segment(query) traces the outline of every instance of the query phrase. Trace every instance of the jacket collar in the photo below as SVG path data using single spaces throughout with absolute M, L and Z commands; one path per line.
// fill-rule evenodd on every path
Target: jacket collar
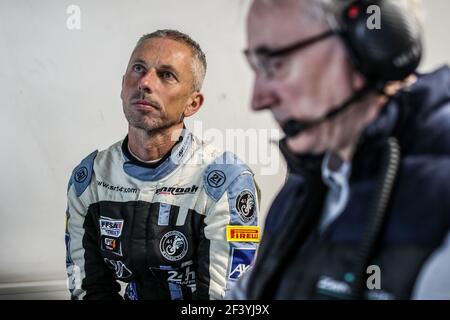
M 128 142 L 128 135 L 122 143 L 122 151 L 124 160 L 123 165 L 124 171 L 129 175 L 141 181 L 156 181 L 165 177 L 171 173 L 181 165 L 186 159 L 192 146 L 193 137 L 191 132 L 184 128 L 177 143 L 172 148 L 161 160 L 154 164 L 143 163 L 132 156 L 128 150 L 127 144 Z

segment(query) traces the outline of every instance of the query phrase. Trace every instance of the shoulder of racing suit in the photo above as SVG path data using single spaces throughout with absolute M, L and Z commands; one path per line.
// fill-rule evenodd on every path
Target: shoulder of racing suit
M 244 163 L 234 154 L 230 152 L 225 152 L 211 162 L 206 169 L 203 178 L 206 193 L 213 199 L 217 201 L 238 177 L 243 174 L 248 174 L 247 179 L 253 182 L 253 174 L 250 168 Z
M 82 160 L 79 165 L 75 167 L 70 178 L 68 186 L 68 191 L 73 184 L 75 192 L 78 197 L 84 192 L 91 182 L 92 177 L 93 173 L 94 162 L 99 150 L 95 150 Z

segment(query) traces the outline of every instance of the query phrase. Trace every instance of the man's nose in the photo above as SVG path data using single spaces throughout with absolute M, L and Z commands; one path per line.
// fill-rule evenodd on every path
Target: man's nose
M 152 93 L 157 80 L 157 76 L 156 72 L 154 68 L 150 68 L 140 79 L 138 83 L 138 89 L 146 93 Z
M 256 111 L 260 111 L 262 110 L 271 108 L 279 103 L 279 98 L 278 100 L 276 92 L 274 89 L 265 78 L 259 75 L 256 75 L 253 88 L 253 93 L 251 102 L 251 106 L 252 110 Z

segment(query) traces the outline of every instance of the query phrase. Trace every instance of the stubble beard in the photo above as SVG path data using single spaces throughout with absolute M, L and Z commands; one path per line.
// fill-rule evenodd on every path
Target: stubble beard
M 183 119 L 175 120 L 170 120 L 165 117 L 165 115 L 161 115 L 156 118 L 156 117 L 150 115 L 150 112 L 142 111 L 131 111 L 124 107 L 124 113 L 127 120 L 130 126 L 144 131 L 148 134 L 151 134 L 160 131 L 162 131 L 179 123 L 183 121 Z

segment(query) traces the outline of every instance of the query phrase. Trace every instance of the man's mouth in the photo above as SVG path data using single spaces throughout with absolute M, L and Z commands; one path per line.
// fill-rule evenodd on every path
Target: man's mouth
M 157 102 L 140 99 L 141 100 L 136 100 L 131 103 L 136 106 L 138 109 L 147 110 L 155 109 L 159 110 L 160 108 L 159 104 Z

